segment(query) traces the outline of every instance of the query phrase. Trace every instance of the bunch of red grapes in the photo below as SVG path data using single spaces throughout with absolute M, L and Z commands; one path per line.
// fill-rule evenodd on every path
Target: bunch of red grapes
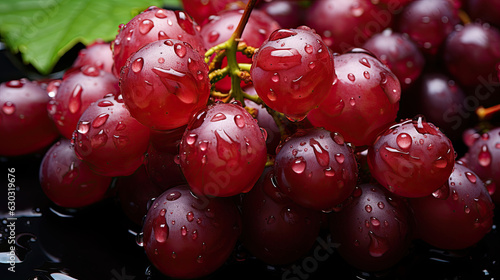
M 239 51 L 235 57 L 221 58 L 231 51 L 206 52 L 233 40 L 248 1 L 183 1 L 185 11 L 151 7 L 120 26 L 115 40 L 88 45 L 60 79 L 47 81 L 11 80 L 0 85 L 0 155 L 10 157 L 45 151 L 38 178 L 45 194 L 54 204 L 64 208 L 85 208 L 114 194 L 119 198 L 126 216 L 143 228 L 137 238 L 153 266 L 166 276 L 176 278 L 199 278 L 213 273 L 241 248 L 266 264 L 286 268 L 308 255 L 319 240 L 329 239 L 337 254 L 359 271 L 379 272 L 391 269 L 407 256 L 418 239 L 439 250 L 462 250 L 477 245 L 492 229 L 495 203 L 500 202 L 496 186 L 500 186 L 500 128 L 492 110 L 482 108 L 499 105 L 500 26 L 498 1 L 420 0 L 384 0 L 260 1 L 252 12 L 241 35 L 236 40 Z M 282 279 L 306 279 L 294 270 L 286 270 Z

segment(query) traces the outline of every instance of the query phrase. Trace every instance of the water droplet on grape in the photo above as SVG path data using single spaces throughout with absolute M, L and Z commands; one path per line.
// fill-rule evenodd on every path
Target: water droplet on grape
M 272 89 L 271 88 L 267 95 L 268 99 L 273 102 L 277 100 L 277 99 L 276 95 Z
M 95 77 L 99 76 L 100 72 L 100 70 L 95 67 L 94 67 L 90 65 L 86 65 L 82 67 L 81 66 L 81 70 L 84 75 L 88 76 Z
M 116 148 L 121 149 L 125 148 L 129 142 L 129 138 L 127 136 L 121 135 L 113 135 L 113 142 Z
M 78 133 L 85 134 L 89 131 L 90 127 L 90 122 L 84 121 L 80 121 L 78 124 L 77 129 Z
M 163 43 L 168 46 L 173 46 L 174 44 L 171 40 L 167 40 Z
M 141 232 L 137 234 L 136 237 L 136 244 L 141 247 L 143 247 L 144 242 L 143 239 L 143 233 Z
M 99 101 L 97 105 L 100 107 L 109 107 L 114 105 L 111 101 L 107 100 L 102 100 L 104 101 Z
M 371 231 L 369 233 L 370 238 L 369 253 L 372 257 L 380 257 L 384 255 L 389 249 L 388 245 L 386 240 L 376 235 Z
M 297 219 L 298 217 L 298 216 L 293 209 L 286 207 L 284 207 L 280 212 L 280 214 L 284 221 L 289 224 L 295 224 L 299 221 Z
M 166 241 L 168 237 L 169 233 L 169 229 L 166 221 L 165 214 L 166 210 L 162 209 L 160 212 L 159 216 L 154 220 L 153 224 L 153 228 L 155 239 L 157 242 L 162 243 Z
M 279 82 L 280 78 L 279 79 L 279 75 L 278 73 L 274 73 L 272 77 L 271 78 L 272 81 L 276 83 Z
M 471 183 L 475 183 L 477 182 L 477 178 L 473 173 L 469 172 L 465 172 L 465 174 L 467 178 Z
M 184 236 L 186 236 L 188 231 L 186 227 L 187 226 L 182 226 L 180 230 L 181 231 L 181 235 Z
M 104 131 L 105 130 L 101 130 L 99 133 L 91 137 L 91 145 L 93 149 L 96 149 L 101 147 L 107 143 L 108 137 Z
M 81 95 L 83 91 L 83 89 L 81 85 L 79 84 L 77 84 L 73 90 L 70 97 L 69 101 L 68 106 L 69 111 L 73 114 L 77 113 L 80 110 L 82 101 L 81 100 Z
M 214 43 L 220 36 L 220 33 L 214 30 L 215 31 L 211 31 L 208 36 L 208 40 L 210 43 Z
M 177 258 L 177 254 L 174 252 L 173 251 L 171 255 L 172 259 L 176 259 Z
M 155 12 L 155 16 L 158 18 L 162 19 L 167 17 L 166 11 L 163 9 L 159 9 Z
M 492 157 L 487 145 L 482 145 L 481 149 L 478 156 L 478 162 L 481 166 L 486 167 L 490 165 L 491 163 Z
M 8 87 L 13 88 L 20 88 L 24 85 L 24 81 L 20 80 L 11 80 L 7 82 L 4 84 Z
M 314 139 L 310 138 L 309 144 L 313 149 L 316 159 L 319 165 L 325 167 L 329 166 L 330 159 L 328 151 L 327 151 L 323 148 L 319 142 Z M 304 163 L 305 165 L 305 160 Z
M 306 44 L 304 50 L 305 48 L 306 53 L 311 54 L 312 54 L 314 49 L 312 45 L 308 44 Z
M 385 208 L 385 204 L 382 202 L 378 202 L 377 205 L 380 209 L 384 209 Z
M 369 68 L 371 68 L 371 65 L 367 59 L 363 57 L 364 58 L 362 58 L 358 61 L 363 65 Z
M 163 31 L 159 31 L 158 34 L 158 40 L 164 40 L 169 39 L 168 35 Z
M 269 41 L 275 41 L 297 35 L 297 32 L 287 29 L 279 29 L 275 31 L 269 36 Z
M 92 125 L 93 128 L 98 128 L 104 124 L 107 120 L 109 118 L 109 114 L 105 113 L 103 113 L 99 115 L 93 120 Z
M 436 159 L 433 163 L 433 165 L 437 168 L 443 169 L 444 168 L 448 165 L 448 163 L 446 159 L 442 157 L 440 157 Z
M 136 58 L 132 63 L 131 67 L 132 71 L 136 73 L 141 71 L 143 67 L 144 63 L 144 62 L 143 58 Z
M 201 264 L 202 262 L 203 264 L 204 260 L 202 256 L 200 254 L 197 258 L 197 262 Z
M 343 163 L 345 160 L 345 156 L 343 154 L 339 153 L 337 153 L 336 155 L 335 153 L 335 157 L 336 161 L 340 164 L 344 164 Z
M 121 122 L 118 122 L 115 128 L 116 131 L 122 131 L 126 129 L 126 124 L 120 121 Z
M 366 79 L 370 79 L 370 73 L 368 71 L 364 71 L 363 74 L 363 75 Z
M 402 149 L 406 150 L 410 148 L 412 144 L 412 139 L 410 135 L 406 133 L 402 133 L 397 136 L 396 141 L 397 145 Z
M 275 223 L 276 220 L 274 216 L 270 215 L 272 216 L 270 216 L 265 220 L 267 220 L 267 224 L 271 224 Z
M 243 116 L 239 115 L 236 115 L 234 118 L 235 124 L 240 128 L 244 128 L 246 124 L 245 120 L 244 120 Z
M 70 185 L 73 181 L 78 175 L 78 168 L 75 167 L 75 162 L 72 162 L 68 171 L 63 175 L 62 182 L 65 185 Z
M 194 215 L 192 211 L 188 212 L 186 215 L 186 219 L 190 222 L 192 222 L 194 219 Z
M 186 143 L 189 145 L 193 145 L 195 143 L 198 136 L 198 135 L 194 133 L 191 133 L 186 136 Z
M 226 115 L 222 113 L 218 113 L 212 117 L 211 122 L 215 122 L 224 120 L 226 119 Z
M 297 159 L 292 163 L 292 169 L 295 173 L 300 174 L 304 171 L 306 167 L 306 163 L 304 159 L 301 157 Z
M 174 191 L 170 193 L 166 196 L 167 201 L 168 200 L 169 201 L 173 201 L 181 197 L 181 193 L 178 191 Z
M 372 212 L 372 208 L 371 205 L 367 205 L 365 206 L 365 210 L 367 213 L 371 213 Z
M 373 226 L 376 227 L 380 226 L 381 223 L 380 222 L 377 218 L 373 217 L 371 217 L 370 221 Z
M 353 73 L 349 73 L 347 76 L 348 79 L 352 82 L 354 82 L 355 81 L 355 77 Z
M 354 98 L 352 96 L 349 101 L 349 103 L 351 106 L 355 106 L 356 104 L 356 102 Z
M 174 43 L 174 50 L 178 57 L 179 56 L 181 58 L 185 57 L 186 53 L 187 53 L 187 49 L 185 45 L 180 43 L 176 43 L 175 45 Z
M 325 176 L 330 177 L 336 176 L 335 175 L 335 174 L 334 170 L 330 167 L 328 167 L 328 168 L 324 170 L 324 172 Z

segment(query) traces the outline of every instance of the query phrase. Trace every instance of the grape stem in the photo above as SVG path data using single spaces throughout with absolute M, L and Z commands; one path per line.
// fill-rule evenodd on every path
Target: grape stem
M 482 106 L 477 109 L 476 112 L 476 113 L 480 120 L 485 120 L 490 118 L 495 114 L 499 112 L 500 112 L 500 104 L 497 104 L 497 105 L 487 108 L 482 107 Z

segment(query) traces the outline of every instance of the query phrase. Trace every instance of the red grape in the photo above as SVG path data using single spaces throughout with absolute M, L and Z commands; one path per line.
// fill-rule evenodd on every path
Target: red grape
M 446 181 L 452 172 L 455 158 L 455 154 L 451 141 L 431 123 L 426 122 L 422 115 L 412 120 L 404 120 L 387 129 L 368 150 L 368 163 L 372 176 L 382 185 L 395 194 L 406 197 L 422 197 L 427 196 L 441 187 Z
M 112 73 L 113 63 L 114 65 L 113 55 L 111 49 L 111 44 L 105 42 L 101 40 L 98 40 L 93 43 L 89 45 L 78 53 L 78 56 L 74 62 L 72 67 L 77 68 L 81 67 L 85 65 L 91 65 L 101 70 Z
M 409 209 L 407 204 L 403 199 L 388 192 L 378 184 L 363 184 L 356 187 L 352 196 L 345 202 L 340 211 L 331 214 L 330 227 L 333 242 L 339 243 L 338 252 L 349 264 L 366 271 L 380 271 L 389 268 L 397 263 L 408 253 L 412 238 L 412 223 Z
M 132 116 L 147 127 L 158 130 L 167 130 L 177 128 L 186 125 L 193 113 L 206 106 L 210 91 L 210 82 L 208 76 L 208 66 L 204 61 L 204 57 L 193 49 L 189 44 L 178 40 L 168 39 L 153 42 L 145 46 L 131 56 L 120 75 L 120 87 L 126 105 Z
M 232 196 L 243 192 L 247 192 L 251 189 L 262 173 L 267 159 L 265 139 L 263 133 L 254 118 L 241 106 L 233 104 L 216 103 L 198 112 L 190 122 L 183 136 L 180 148 L 180 164 L 183 172 L 194 193 L 215 196 Z
M 275 110 L 283 113 L 289 118 L 295 120 L 302 120 L 310 110 L 314 109 L 325 99 L 332 84 L 336 79 L 333 58 L 328 48 L 318 35 L 310 28 L 303 26 L 296 29 L 279 29 L 272 33 L 267 41 L 263 43 L 254 57 L 250 72 L 256 91 L 261 99 L 270 107 Z
M 183 185 L 169 189 L 155 199 L 153 205 L 148 211 L 143 229 L 143 236 L 144 248 L 149 259 L 161 272 L 170 277 L 177 278 L 196 278 L 208 275 L 223 265 L 231 253 L 241 232 L 241 219 L 237 208 L 230 199 L 198 197 L 194 196 L 187 185 Z
M 59 137 L 59 133 L 47 113 L 47 105 L 50 99 L 45 90 L 36 83 L 24 79 L 7 81 L 0 84 L 0 155 L 5 156 L 15 156 L 33 153 L 43 148 L 48 146 Z
M 99 201 L 104 198 L 112 179 L 111 177 L 102 176 L 95 173 L 84 163 L 76 156 L 74 149 L 69 140 L 63 138 L 54 144 L 47 152 L 44 157 L 40 166 L 39 177 L 41 186 L 44 192 L 51 201 L 57 205 L 62 207 L 77 208 L 87 206 Z
M 296 204 L 284 195 L 273 182 L 273 171 L 267 171 L 250 192 L 244 195 L 242 203 L 243 223 L 243 229 L 242 238 L 244 246 L 255 256 L 269 264 L 287 264 L 295 261 L 307 253 L 314 243 L 319 233 L 321 212 L 319 212 L 302 207 Z
M 141 165 L 149 143 L 149 129 L 141 124 L 131 116 L 129 112 L 126 108 L 120 95 L 117 97 L 111 96 L 100 99 L 90 105 L 82 115 L 78 123 L 77 128 L 73 136 L 74 145 L 77 156 L 86 162 L 91 167 L 94 172 L 107 176 L 127 176 L 133 174 L 136 169 Z
M 316 129 L 300 130 L 280 145 L 275 162 L 275 174 L 277 183 L 280 190 L 298 204 L 311 209 L 329 211 L 349 196 L 357 183 L 358 175 L 357 165 L 353 151 L 344 141 L 342 135 L 322 129 Z
M 428 243 L 438 248 L 454 250 L 463 249 L 471 246 L 475 244 L 485 236 L 491 229 L 493 222 L 493 210 L 494 206 L 482 180 L 468 168 L 457 162 L 454 167 L 453 171 L 448 180 L 445 184 L 431 195 L 422 198 L 410 199 L 410 203 L 416 223 L 419 238 Z
M 311 111 L 308 116 L 309 121 L 315 126 L 338 132 L 344 136 L 346 141 L 358 146 L 372 145 L 376 137 L 386 126 L 394 121 L 398 112 L 401 90 L 399 81 L 393 73 L 383 64 L 373 56 L 361 49 L 355 49 L 348 53 L 334 57 L 335 61 L 335 70 L 338 80 L 331 86 L 330 91 L 326 99 L 318 108 Z
M 120 75 L 121 69 L 126 63 L 128 58 L 144 46 L 155 41 L 169 39 L 181 40 L 191 45 L 193 49 L 202 54 L 206 51 L 199 31 L 200 27 L 195 23 L 189 15 L 182 11 L 175 11 L 163 9 L 153 6 L 147 9 L 130 20 L 127 24 L 121 25 L 115 40 L 111 44 L 113 53 L 114 65 L 113 71 L 116 76 Z

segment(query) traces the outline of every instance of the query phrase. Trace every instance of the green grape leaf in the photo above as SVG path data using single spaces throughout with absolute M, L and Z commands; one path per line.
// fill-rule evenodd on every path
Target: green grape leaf
M 0 2 L 0 35 L 9 49 L 15 53 L 21 52 L 24 63 L 30 63 L 42 74 L 49 74 L 60 58 L 78 42 L 88 45 L 98 39 L 109 41 L 113 40 L 117 33 L 119 24 L 128 22 L 131 18 L 150 6 L 161 6 L 165 5 L 171 8 L 181 7 L 180 0 L 39 0 L 9 0 Z

